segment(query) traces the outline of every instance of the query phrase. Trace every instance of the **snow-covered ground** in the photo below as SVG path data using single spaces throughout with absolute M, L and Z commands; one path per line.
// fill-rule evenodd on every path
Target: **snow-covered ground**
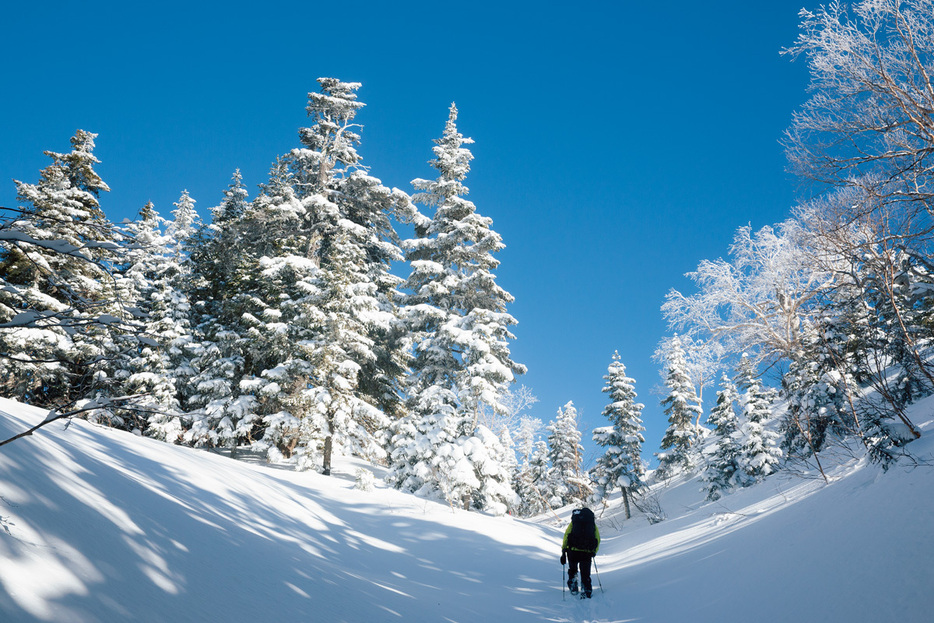
M 675 482 L 656 492 L 668 519 L 651 526 L 641 514 L 626 522 L 615 504 L 598 519 L 603 537 L 594 600 L 563 599 L 560 540 L 567 514 L 526 521 L 464 512 L 385 488 L 378 478 L 374 491 L 354 488 L 359 462 L 342 461 L 332 477 L 234 460 L 212 453 L 178 447 L 75 420 L 66 428 L 60 421 L 0 449 L 0 621 L 90 622 L 95 621 L 240 621 L 367 622 L 398 621 L 481 622 L 562 621 L 682 623 L 775 622 L 934 622 L 934 468 L 900 465 L 883 474 L 879 468 L 851 458 L 832 470 L 831 482 L 782 474 L 714 503 L 705 503 L 697 481 Z M 0 438 L 6 438 L 45 417 L 43 412 L 0 398 Z M 934 399 L 917 404 L 910 412 L 927 434 L 911 446 L 917 457 L 934 463 Z

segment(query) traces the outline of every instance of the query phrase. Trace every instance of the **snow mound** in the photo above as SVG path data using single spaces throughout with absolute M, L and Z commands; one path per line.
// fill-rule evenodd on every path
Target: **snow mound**
M 693 621 L 898 621 L 904 623 L 931 621 L 934 541 L 934 472 L 928 467 L 897 466 L 887 473 L 853 458 L 831 472 L 831 481 L 782 475 L 712 503 L 704 503 L 697 480 L 676 481 L 654 493 L 669 519 L 652 525 L 638 512 L 626 522 L 616 500 L 597 516 L 603 539 L 592 601 L 563 600 L 559 542 L 571 508 L 531 521 L 469 513 L 392 490 L 382 485 L 380 468 L 350 460 L 338 461 L 333 477 L 295 472 L 171 445 L 76 420 L 66 427 L 60 421 L 0 449 L 0 622 L 238 621 L 551 621 Z M 0 398 L 0 438 L 6 438 L 45 418 L 45 412 Z M 925 423 L 926 436 L 913 444 L 916 457 L 931 459 L 931 422 Z M 376 475 L 370 490 L 357 486 L 361 468 Z M 915 415 L 932 412 L 933 401 L 916 404 Z

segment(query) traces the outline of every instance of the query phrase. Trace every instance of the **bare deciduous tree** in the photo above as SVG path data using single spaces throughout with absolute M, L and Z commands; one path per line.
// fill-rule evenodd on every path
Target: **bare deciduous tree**
M 863 0 L 853 3 L 832 2 L 813 12 L 802 10 L 801 33 L 796 43 L 783 53 L 808 58 L 813 95 L 795 115 L 784 142 L 792 169 L 803 177 L 838 187 L 857 187 L 869 200 L 849 204 L 850 221 L 868 217 L 893 221 L 887 229 L 890 236 L 928 238 L 933 229 L 932 210 L 934 158 L 934 88 L 930 79 L 934 69 L 934 0 Z

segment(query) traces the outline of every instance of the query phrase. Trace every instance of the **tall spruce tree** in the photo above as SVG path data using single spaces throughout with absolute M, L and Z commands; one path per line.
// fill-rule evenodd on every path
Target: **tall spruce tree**
M 550 468 L 548 474 L 548 481 L 550 492 L 549 504 L 553 507 L 558 507 L 573 503 L 582 502 L 592 496 L 592 483 L 583 468 L 583 447 L 580 443 L 582 435 L 579 428 L 578 411 L 571 400 L 563 408 L 559 408 L 556 419 L 547 427 Z
M 680 341 L 676 335 L 671 343 L 667 365 L 668 370 L 665 383 L 669 393 L 661 403 L 668 418 L 669 425 L 661 443 L 662 452 L 656 453 L 660 463 L 655 473 L 657 478 L 667 478 L 681 471 L 690 469 L 695 465 L 691 454 L 699 433 L 695 420 L 702 411 L 699 400 L 687 371 L 684 353 L 680 345 Z
M 434 158 L 430 163 L 439 173 L 437 180 L 414 179 L 414 200 L 435 209 L 433 216 L 414 219 L 416 238 L 403 243 L 412 271 L 405 283 L 405 314 L 413 350 L 412 372 L 409 384 L 411 421 L 399 421 L 393 426 L 391 483 L 412 490 L 432 489 L 453 478 L 459 483 L 465 482 L 464 464 L 442 459 L 453 454 L 479 458 L 472 469 L 480 489 L 503 490 L 510 477 L 505 468 L 490 471 L 492 463 L 479 450 L 492 435 L 478 424 L 481 410 L 487 407 L 497 414 L 507 411 L 501 400 L 515 376 L 526 369 L 510 359 L 509 340 L 514 339 L 508 328 L 517 322 L 505 311 L 513 296 L 496 284 L 494 272 L 499 263 L 492 255 L 504 247 L 499 235 L 491 229 L 492 220 L 477 213 L 474 204 L 463 197 L 468 192 L 464 182 L 473 156 L 466 146 L 473 141 L 462 136 L 456 127 L 457 109 L 452 105 L 442 138 L 435 141 Z M 497 499 L 496 504 L 506 504 L 506 499 Z M 458 451 L 444 445 L 461 446 Z M 476 493 L 466 496 L 476 500 Z
M 358 272 L 366 266 L 362 256 L 363 246 L 350 239 L 346 232 L 342 232 L 330 243 L 332 247 L 327 270 L 322 272 L 322 288 L 318 312 L 323 316 L 316 341 L 309 346 L 308 359 L 311 366 L 310 387 L 307 393 L 309 410 L 302 422 L 298 451 L 299 467 L 311 467 L 320 451 L 324 474 L 330 474 L 334 439 L 345 453 L 372 459 L 383 458 L 380 434 L 388 427 L 389 419 L 376 405 L 373 397 L 369 403 L 360 390 L 361 362 L 369 363 L 376 358 L 373 340 L 368 336 L 367 317 L 380 314 L 376 293 L 377 285 Z
M 179 280 L 181 269 L 175 258 L 170 237 L 162 232 L 165 222 L 151 203 L 141 209 L 138 219 L 125 226 L 128 240 L 124 263 L 118 275 L 118 289 L 124 300 L 133 301 L 137 313 L 145 322 L 145 330 L 136 348 L 125 352 L 115 359 L 113 374 L 120 384 L 119 393 L 140 396 L 133 405 L 142 408 L 141 417 L 133 410 L 117 411 L 134 420 L 138 427 L 149 435 L 169 441 L 177 441 L 184 430 L 178 416 L 179 406 L 176 370 L 184 364 L 184 354 L 181 344 L 190 337 L 189 307 L 187 298 L 181 290 Z
M 513 487 L 519 497 L 517 512 L 520 516 L 531 516 L 543 512 L 546 508 L 544 495 L 540 488 L 544 484 L 547 477 L 547 445 L 544 441 L 536 439 L 543 425 L 540 420 L 527 416 L 521 416 L 515 437 L 515 444 L 517 456 L 517 463 L 514 474 Z
M 191 299 L 198 301 L 197 325 L 208 323 L 223 326 L 232 325 L 235 311 L 231 309 L 230 301 L 243 291 L 241 280 L 244 275 L 244 265 L 249 256 L 242 242 L 243 235 L 241 222 L 249 207 L 247 199 L 248 193 L 243 185 L 241 172 L 237 168 L 220 204 L 210 209 L 211 221 L 201 227 L 190 236 L 188 246 L 192 268 Z M 215 328 L 205 330 L 208 335 L 217 332 Z
M 548 496 L 548 474 L 549 470 L 548 457 L 548 447 L 545 440 L 536 440 L 530 453 L 528 463 L 521 473 L 521 484 L 517 486 L 517 493 L 520 497 L 524 516 L 529 516 L 541 513 L 549 509 Z
M 400 280 L 389 272 L 390 262 L 403 259 L 389 217 L 408 218 L 412 209 L 406 193 L 386 188 L 362 166 L 356 147 L 360 139 L 354 119 L 363 104 L 357 100 L 358 84 L 321 77 L 319 93 L 310 93 L 307 111 L 314 124 L 299 131 L 302 147 L 294 150 L 283 160 L 288 166 L 287 175 L 278 169 L 260 203 L 266 221 L 288 226 L 257 263 L 263 279 L 249 319 L 261 347 L 256 354 L 246 385 L 257 399 L 258 414 L 266 424 L 261 445 L 289 456 L 297 450 L 301 467 L 319 463 L 327 473 L 332 449 L 375 457 L 386 422 L 384 414 L 399 409 L 399 380 L 404 360 L 394 301 Z M 281 188 L 286 179 L 291 191 Z
M 763 387 L 753 363 L 749 357 L 744 354 L 738 367 L 736 386 L 742 392 L 739 397 L 739 403 L 743 416 L 739 430 L 739 439 L 741 446 L 741 452 L 739 458 L 739 466 L 745 477 L 744 486 L 761 480 L 775 471 L 782 454 L 778 446 L 778 435 L 768 427 L 771 416 L 771 402 L 768 391 Z
M 739 397 L 735 387 L 727 375 L 723 374 L 720 382 L 721 388 L 717 393 L 717 401 L 708 418 L 708 423 L 713 427 L 712 442 L 706 453 L 707 462 L 703 477 L 706 484 L 707 499 L 712 501 L 719 499 L 724 491 L 732 488 L 743 481 L 740 471 L 740 454 L 742 449 L 738 438 L 739 422 L 735 409 Z
M 219 205 L 210 208 L 211 222 L 201 226 L 187 241 L 189 256 L 188 290 L 191 301 L 195 335 L 187 346 L 192 359 L 184 401 L 190 412 L 191 426 L 184 436 L 188 442 L 197 445 L 234 447 L 252 442 L 258 418 L 255 414 L 256 398 L 240 388 L 251 354 L 258 348 L 249 335 L 256 307 L 254 293 L 260 289 L 256 253 L 248 243 L 245 223 L 250 208 L 240 172 L 236 169 Z M 270 237 L 275 238 L 276 231 L 268 231 Z
M 174 202 L 175 208 L 172 213 L 173 220 L 169 225 L 168 230 L 175 244 L 176 258 L 180 261 L 187 256 L 186 246 L 188 241 L 197 231 L 201 223 L 200 217 L 195 208 L 196 201 L 191 197 L 187 190 L 183 190 L 178 202 Z
M 853 375 L 854 370 L 858 371 L 856 355 L 864 341 L 856 337 L 841 320 L 848 314 L 839 314 L 838 318 L 820 320 L 803 328 L 802 347 L 781 379 L 788 406 L 781 425 L 782 439 L 780 447 L 789 459 L 809 459 L 821 451 L 830 440 L 844 438 L 858 431 L 857 419 L 853 415 L 850 399 L 859 394 L 858 385 Z
M 605 448 L 603 456 L 598 459 L 594 471 L 595 497 L 600 500 L 606 499 L 614 490 L 621 490 L 628 510 L 630 494 L 639 492 L 645 485 L 644 480 L 645 470 L 641 457 L 641 449 L 644 442 L 641 414 L 644 405 L 636 401 L 637 395 L 634 389 L 634 380 L 628 377 L 618 352 L 614 352 L 612 361 L 604 378 L 607 382 L 602 391 L 609 394 L 610 403 L 603 409 L 603 415 L 611 422 L 610 426 L 597 428 L 593 432 L 593 440 L 599 446 Z
M 93 154 L 95 134 L 79 129 L 71 140 L 72 150 L 68 153 L 44 152 L 53 162 L 41 172 L 37 185 L 16 181 L 20 213 L 8 226 L 0 247 L 0 322 L 7 325 L 0 330 L 0 384 L 4 394 L 35 405 L 52 406 L 112 389 L 113 379 L 106 376 L 106 360 L 125 345 L 116 343 L 130 319 L 117 300 L 112 270 L 119 261 L 119 248 L 115 241 L 117 234 L 99 206 L 99 194 L 110 190 L 93 168 L 99 161 Z

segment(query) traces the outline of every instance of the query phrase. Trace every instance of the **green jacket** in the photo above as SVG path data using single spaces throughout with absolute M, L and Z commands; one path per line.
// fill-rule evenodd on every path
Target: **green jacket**
M 586 550 L 581 548 L 568 546 L 568 538 L 573 524 L 569 524 L 564 534 L 562 546 L 562 551 L 577 551 L 589 553 L 594 556 L 599 549 L 600 541 L 600 537 L 599 530 L 595 524 L 594 528 L 594 535 L 596 539 L 596 547 L 592 550 Z

